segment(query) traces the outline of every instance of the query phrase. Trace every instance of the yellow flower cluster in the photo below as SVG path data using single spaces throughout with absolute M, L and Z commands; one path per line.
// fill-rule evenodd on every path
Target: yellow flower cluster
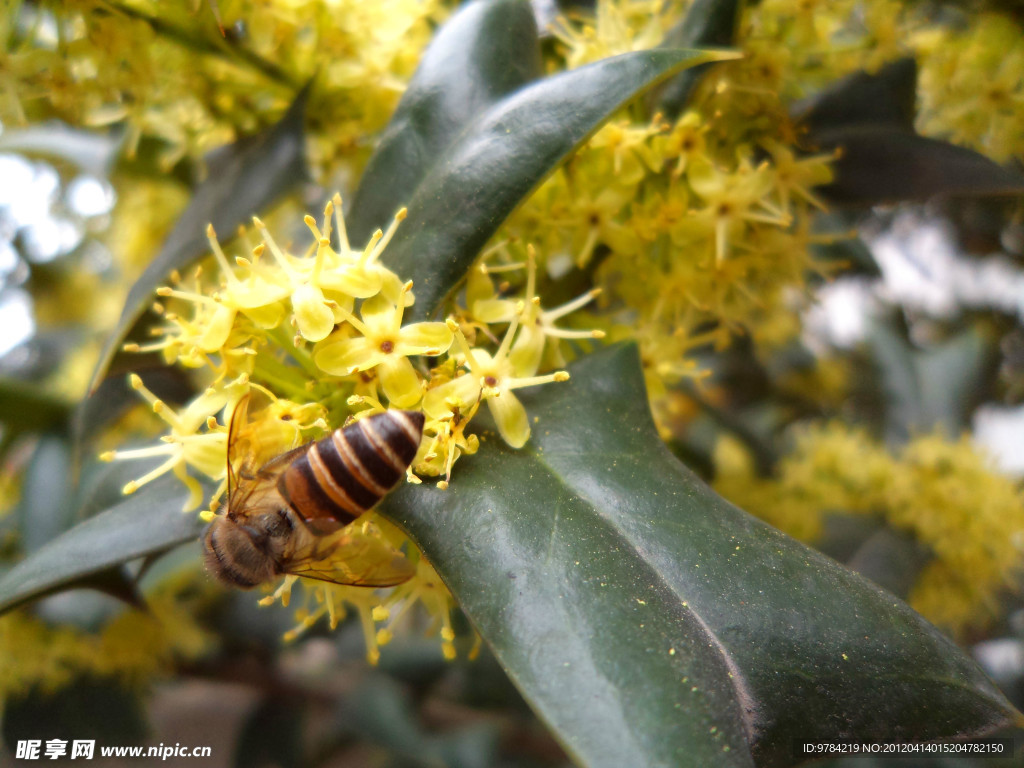
M 212 257 L 187 280 L 177 276 L 157 293 L 160 299 L 155 308 L 164 321 L 151 345 L 127 344 L 127 351 L 161 352 L 167 362 L 194 369 L 207 388 L 181 409 L 172 408 L 149 392 L 137 375 L 130 382 L 169 428 L 157 446 L 106 452 L 104 459 L 164 459 L 156 468 L 124 487 L 127 494 L 167 472 L 174 472 L 191 490 L 186 509 L 194 509 L 204 500 L 196 474 L 226 483 L 228 426 L 235 404 L 254 388 L 272 397 L 270 406 L 253 415 L 261 435 L 270 435 L 279 453 L 327 434 L 329 428 L 391 408 L 420 409 L 425 413 L 424 441 L 412 467 L 417 474 L 442 477 L 437 486 L 447 488 L 456 459 L 477 450 L 478 438 L 465 430 L 484 402 L 503 440 L 519 448 L 530 438 L 530 420 L 515 393 L 520 388 L 568 380 L 567 372 L 539 373 L 546 359 L 560 361 L 557 339 L 601 336 L 600 332 L 574 332 L 558 328 L 555 321 L 594 298 L 593 291 L 562 307 L 545 310 L 535 294 L 535 253 L 527 247 L 525 261 L 506 263 L 494 269 L 526 272 L 526 294 L 514 300 L 496 293 L 486 259 L 474 270 L 465 309 L 458 309 L 444 322 L 404 323 L 405 310 L 415 302 L 413 287 L 381 263 L 381 256 L 407 212 L 400 209 L 387 231 L 377 230 L 362 250 L 350 247 L 338 194 L 325 206 L 322 223 L 305 216 L 313 243 L 299 255 L 278 243 L 261 220 L 253 219 L 258 242 L 246 242 L 247 255 L 229 260 L 211 228 L 208 232 Z M 342 614 L 341 603 L 351 604 L 366 624 L 370 658 L 386 637 L 372 629 L 397 604 L 416 600 L 441 613 L 446 656 L 451 653 L 450 598 L 428 564 L 421 559 L 417 577 L 387 597 L 366 589 L 316 584 L 299 615 L 300 629 L 327 615 L 334 624 Z M 404 536 L 370 515 L 363 529 L 405 545 Z M 288 578 L 273 598 L 287 603 L 294 578 Z M 507 262 L 514 255 L 512 248 L 501 248 Z M 437 362 L 429 369 L 425 357 Z
M 311 106 L 321 120 L 313 138 L 315 160 L 330 168 L 336 159 L 365 151 L 361 139 L 384 125 L 444 9 L 437 0 L 385 0 L 369 3 L 352 0 L 288 0 L 270 3 L 253 0 L 222 0 L 218 3 L 146 0 L 91 0 L 87 2 L 11 3 L 0 17 L 0 32 L 10 44 L 0 54 L 4 98 L 0 100 L 0 122 L 17 125 L 55 117 L 75 125 L 98 126 L 123 123 L 128 129 L 126 151 L 133 152 L 145 138 L 162 146 L 162 161 L 169 167 L 186 154 L 196 156 L 278 119 L 301 86 L 316 77 Z
M 919 125 L 922 132 L 944 138 L 977 150 L 998 161 L 1024 156 L 1024 27 L 1011 17 L 993 13 L 974 15 L 965 30 L 931 27 L 917 33 L 914 42 L 921 68 Z
M 864 432 L 836 422 L 804 430 L 797 435 L 794 451 L 780 462 L 774 478 L 756 478 L 751 458 L 740 444 L 728 437 L 715 448 L 716 490 L 730 500 L 796 537 L 811 542 L 819 536 L 824 512 L 878 515 L 894 529 L 908 533 L 928 548 L 933 557 L 919 577 L 909 599 L 913 607 L 935 623 L 957 633 L 989 623 L 1000 611 L 998 599 L 1005 591 L 1016 588 L 1016 578 L 1024 545 L 1024 493 L 1008 478 L 997 473 L 966 437 L 954 443 L 937 434 L 917 437 L 894 456 Z
M 744 59 L 714 66 L 694 94 L 688 110 L 671 123 L 658 116 L 648 121 L 637 108 L 602 128 L 564 169 L 547 180 L 506 225 L 502 238 L 539 243 L 547 257 L 542 266 L 555 278 L 574 268 L 588 272 L 603 291 L 600 314 L 588 322 L 601 324 L 614 340 L 632 338 L 639 342 L 655 415 L 664 426 L 668 394 L 681 378 L 702 373 L 688 358 L 693 349 L 711 344 L 722 349 L 735 334 L 750 333 L 760 343 L 774 345 L 790 340 L 800 327 L 795 317 L 804 304 L 807 275 L 826 270 L 812 259 L 811 245 L 829 238 L 811 233 L 812 216 L 824 207 L 813 188 L 831 181 L 831 155 L 799 156 L 787 109 L 788 100 L 804 93 L 792 91 L 792 81 L 810 88 L 811 79 L 792 58 L 792 39 L 815 32 L 814 51 L 844 27 L 840 12 L 819 5 L 764 2 L 747 10 L 742 25 Z M 613 54 L 653 46 L 685 10 L 676 4 L 600 0 L 592 17 L 560 19 L 553 30 L 562 47 L 562 65 L 573 67 Z
M 0 664 L 0 703 L 35 690 L 47 693 L 60 689 L 81 675 L 117 680 L 126 686 L 140 687 L 173 670 L 173 661 L 196 659 L 207 651 L 211 639 L 195 620 L 197 601 L 205 598 L 197 596 L 194 576 L 188 574 L 169 579 L 147 596 L 147 611 L 125 610 L 95 633 L 68 627 L 53 627 L 25 612 L 17 611 L 0 618 L 0 655 L 6 659 L 17 659 L 17 663 Z

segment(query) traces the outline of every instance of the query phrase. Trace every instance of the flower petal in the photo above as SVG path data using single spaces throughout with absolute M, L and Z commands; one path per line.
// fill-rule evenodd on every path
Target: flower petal
M 313 351 L 314 363 L 328 374 L 344 376 L 356 371 L 366 370 L 377 366 L 386 356 L 374 342 L 364 337 L 353 337 L 337 336 L 329 339 Z
M 408 408 L 414 406 L 420 399 L 422 395 L 422 389 L 419 379 L 408 358 L 393 354 L 385 356 L 378 368 L 381 385 L 390 403 L 400 408 Z
M 218 350 L 225 344 L 232 329 L 236 311 L 233 307 L 221 304 L 217 307 L 210 318 L 206 321 L 204 330 L 198 342 L 199 348 L 206 352 L 214 352 Z
M 364 301 L 360 311 L 361 318 L 371 335 L 387 338 L 393 335 L 394 329 L 398 326 L 396 315 L 399 311 L 391 300 L 383 295 L 379 294 Z
M 444 322 L 422 322 L 408 325 L 400 329 L 395 346 L 396 354 L 405 356 L 425 354 L 435 356 L 448 350 L 454 340 L 454 334 Z
M 305 284 L 300 286 L 292 295 L 292 303 L 299 332 L 305 339 L 315 342 L 321 341 L 329 335 L 334 328 L 334 314 L 328 306 L 320 289 L 312 285 Z
M 289 287 L 286 279 L 276 282 L 270 281 L 259 275 L 254 275 L 248 280 L 242 282 L 231 284 L 227 287 L 228 302 L 234 304 L 241 309 L 253 309 L 274 303 L 286 297 L 289 293 Z
M 545 345 L 545 335 L 541 326 L 537 325 L 529 325 L 520 327 L 519 333 L 509 355 L 515 378 L 527 378 L 535 376 L 541 364 Z
M 242 313 L 246 316 L 260 329 L 271 329 L 277 327 L 283 318 L 285 313 L 285 309 L 281 302 L 273 302 L 273 303 L 251 308 L 242 308 Z
M 505 390 L 495 396 L 487 397 L 487 403 L 499 432 L 509 446 L 517 449 L 522 447 L 527 441 L 530 435 L 530 429 L 527 412 L 522 404 L 511 391 Z
M 380 293 L 383 280 L 379 271 L 364 269 L 358 266 L 346 266 L 335 270 L 325 271 L 320 275 L 319 284 L 323 289 L 338 292 L 356 298 L 368 298 Z
M 476 403 L 480 396 L 481 387 L 479 377 L 471 373 L 458 377 L 446 383 L 428 390 L 424 397 L 423 409 L 430 418 L 437 419 L 450 418 L 453 414 L 449 401 L 460 403 L 464 410 Z
M 516 301 L 509 299 L 490 298 L 473 301 L 470 305 L 473 317 L 477 321 L 485 323 L 493 323 L 510 322 L 516 315 Z

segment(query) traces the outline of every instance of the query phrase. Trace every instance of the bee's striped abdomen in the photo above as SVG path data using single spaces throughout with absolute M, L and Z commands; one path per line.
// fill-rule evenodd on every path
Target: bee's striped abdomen
M 310 445 L 305 454 L 294 461 L 278 480 L 278 488 L 296 512 L 305 519 L 332 518 L 343 523 L 348 523 L 373 506 L 398 483 L 413 460 L 419 447 L 424 421 L 423 413 L 396 410 L 382 413 L 356 422 Z

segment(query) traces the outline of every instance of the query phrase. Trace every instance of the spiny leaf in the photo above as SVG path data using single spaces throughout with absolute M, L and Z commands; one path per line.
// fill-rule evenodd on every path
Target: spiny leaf
M 385 227 L 398 208 L 406 202 L 436 160 L 474 117 L 503 97 L 539 76 L 542 70 L 534 15 L 527 0 L 479 0 L 466 4 L 438 31 L 422 58 L 363 175 L 345 220 L 352 242 L 361 247 L 378 227 Z
M 570 383 L 544 386 L 526 402 L 534 433 L 524 450 L 512 451 L 486 431 L 478 454 L 460 464 L 447 492 L 424 486 L 401 488 L 386 500 L 383 511 L 408 532 L 430 560 L 531 705 L 581 764 L 592 766 L 653 765 L 791 765 L 794 739 L 827 740 L 857 736 L 896 741 L 948 739 L 1007 724 L 1017 713 L 971 659 L 899 599 L 727 503 L 678 462 L 661 443 L 649 415 L 638 354 L 633 346 L 618 346 L 584 358 L 572 367 Z
M 479 251 L 515 207 L 608 118 L 646 88 L 688 66 L 726 58 L 732 54 L 663 49 L 631 53 L 607 59 L 530 84 L 481 113 L 435 164 L 408 202 L 409 216 L 383 255 L 389 267 L 405 278 L 413 278 L 417 299 L 410 313 L 418 320 L 433 314 L 466 272 Z
M 666 34 L 662 47 L 679 48 L 729 47 L 735 44 L 740 18 L 742 14 L 743 0 L 695 0 L 681 21 Z M 690 95 L 709 65 L 703 65 L 684 70 L 656 90 L 654 102 L 656 109 L 651 109 L 651 113 L 658 111 L 670 120 L 676 119 L 686 108 Z
M 187 493 L 177 477 L 166 476 L 157 480 L 115 506 L 78 524 L 38 549 L 0 577 L 0 614 L 34 599 L 72 586 L 121 564 L 157 552 L 161 552 L 197 537 L 202 527 L 195 514 L 181 512 Z

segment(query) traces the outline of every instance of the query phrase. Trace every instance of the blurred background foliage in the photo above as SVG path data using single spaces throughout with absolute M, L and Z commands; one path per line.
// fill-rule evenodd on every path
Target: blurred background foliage
M 538 247 L 540 295 L 554 305 L 596 286 L 604 292 L 576 325 L 639 342 L 656 425 L 671 449 L 728 500 L 855 569 L 901 597 L 973 653 L 1018 708 L 1024 703 L 1024 602 L 1020 601 L 1024 457 L 1024 13 L 1018 3 L 865 0 L 735 3 L 606 0 L 558 4 L 535 1 L 545 72 L 663 44 L 736 46 L 745 58 L 687 74 L 616 117 L 515 212 L 492 243 L 491 263 L 517 260 L 526 241 Z M 78 451 L 73 417 L 128 295 L 199 188 L 217 173 L 217 148 L 273 133 L 303 87 L 304 180 L 264 219 L 295 222 L 335 190 L 352 191 L 432 36 L 455 9 L 441 0 L 22 2 L 9 3 L 0 19 L 0 276 L 0 569 L 4 570 L 77 522 L 111 505 L 138 467 L 97 462 L 98 453 L 154 434 L 152 413 L 114 401 L 109 428 Z M 293 617 L 212 585 L 199 566 L 197 545 L 127 566 L 122 578 L 53 596 L 0 618 L 0 683 L 4 740 L 74 733 L 108 743 L 211 743 L 217 766 L 561 766 L 568 761 L 484 648 L 471 662 L 472 632 L 456 614 L 457 660 L 446 661 L 437 641 L 412 633 L 394 638 L 374 669 L 366 665 L 361 626 L 349 620 L 335 634 L 316 626 L 296 645 L 280 643 Z M 522 285 L 522 273 L 473 272 L 464 302 L 501 300 Z M 193 385 L 183 372 L 156 365 L 146 384 L 171 404 L 187 401 Z M 114 373 L 147 364 L 116 359 Z M 587 343 L 560 352 L 573 358 Z

